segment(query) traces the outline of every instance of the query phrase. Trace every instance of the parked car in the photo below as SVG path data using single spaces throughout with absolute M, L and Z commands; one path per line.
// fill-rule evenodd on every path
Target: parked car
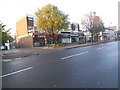
M 0 46 L 0 50 L 8 50 L 7 47 L 8 46 Z

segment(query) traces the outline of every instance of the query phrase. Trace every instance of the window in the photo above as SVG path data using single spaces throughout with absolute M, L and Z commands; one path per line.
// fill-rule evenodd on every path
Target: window
M 28 26 L 28 30 L 33 30 L 33 27 L 32 26 Z
M 33 18 L 32 17 L 28 17 L 28 20 L 33 20 Z

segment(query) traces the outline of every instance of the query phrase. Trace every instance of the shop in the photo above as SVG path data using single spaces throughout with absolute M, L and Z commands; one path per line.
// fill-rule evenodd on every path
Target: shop
M 45 37 L 47 36 L 43 35 L 33 35 L 33 46 L 35 47 L 44 46 L 45 44 Z
M 39 34 L 33 34 L 33 46 L 35 47 L 46 46 L 48 44 L 52 44 L 53 43 L 58 44 L 56 43 L 61 43 L 61 40 L 62 36 L 60 35 L 54 35 L 54 39 L 52 36 L 45 34 L 47 35 Z

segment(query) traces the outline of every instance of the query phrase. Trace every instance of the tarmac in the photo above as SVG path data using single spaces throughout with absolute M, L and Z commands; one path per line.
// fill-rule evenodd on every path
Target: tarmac
M 93 45 L 102 44 L 99 42 L 94 42 L 96 43 L 92 43 L 78 44 L 69 44 L 65 46 L 57 47 L 37 47 L 23 48 L 19 48 L 7 50 L 3 50 L 1 56 L 2 56 L 2 60 L 8 60 L 12 59 L 12 60 L 16 59 L 20 59 L 21 58 L 30 56 L 35 55 L 40 55 L 42 52 L 42 54 L 49 53 L 49 51 L 53 50 L 64 49 L 70 49 L 79 47 L 83 47 Z

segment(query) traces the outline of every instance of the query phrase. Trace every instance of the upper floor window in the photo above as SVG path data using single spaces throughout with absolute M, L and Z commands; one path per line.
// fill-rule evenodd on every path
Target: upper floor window
M 33 20 L 33 18 L 32 17 L 28 17 L 28 20 Z

